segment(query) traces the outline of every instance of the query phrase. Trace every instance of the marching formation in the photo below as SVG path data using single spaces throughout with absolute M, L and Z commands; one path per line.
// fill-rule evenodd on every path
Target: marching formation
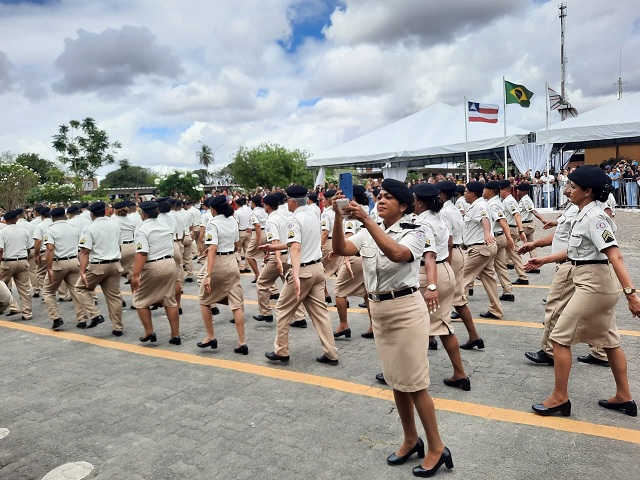
M 615 308 L 622 288 L 632 315 L 640 315 L 640 302 L 615 240 L 616 227 L 606 203 L 610 192 L 610 178 L 598 167 L 583 166 L 569 174 L 564 193 L 569 202 L 557 221 L 548 222 L 535 210 L 528 183 L 519 183 L 515 200 L 510 181 L 469 182 L 463 188 L 450 181 L 416 184 L 412 189 L 402 182 L 386 179 L 373 193 L 375 204 L 370 210 L 364 186 L 354 184 L 352 200 L 333 190 L 324 191 L 320 210 L 317 195 L 298 185 L 263 196 L 233 199 L 218 194 L 198 203 L 168 197 L 139 203 L 128 201 L 35 208 L 38 216 L 28 221 L 22 208 L 6 212 L 0 228 L 0 309 L 27 321 L 33 318 L 33 299 L 42 295 L 53 331 L 66 328 L 58 309 L 58 299 L 74 302 L 76 328 L 91 329 L 106 321 L 95 301 L 98 286 L 105 298 L 114 336 L 123 336 L 121 278 L 126 277 L 143 330 L 140 342 L 157 342 L 151 311 L 163 307 L 170 325 L 170 344 L 181 345 L 180 326 L 182 283 L 198 281 L 200 310 L 205 333 L 197 348 L 218 348 L 213 319 L 219 302 L 230 306 L 237 334 L 236 354 L 248 355 L 241 273 L 253 273 L 259 308 L 255 321 L 277 323 L 273 350 L 264 354 L 270 363 L 290 362 L 289 328 L 307 328 L 307 317 L 316 329 L 323 352 L 315 360 L 334 367 L 340 363 L 335 338 L 353 336 L 348 321 L 349 297 L 361 298 L 371 324 L 360 336 L 374 339 L 383 372 L 375 377 L 392 388 L 404 435 L 400 448 L 386 459 L 390 465 L 404 464 L 414 453 L 423 460 L 412 472 L 419 477 L 432 477 L 442 465 L 453 469 L 452 455 L 440 438 L 433 402 L 427 390 L 430 380 L 427 350 L 438 348 L 437 336 L 451 361 L 452 375 L 443 384 L 466 391 L 472 390 L 460 350 L 485 349 L 485 342 L 475 326 L 468 302 L 476 279 L 480 280 L 490 301 L 481 318 L 502 319 L 502 302 L 516 301 L 512 285 L 526 285 L 543 264 L 556 263 L 556 271 L 545 306 L 545 327 L 540 350 L 524 353 L 530 361 L 554 366 L 555 388 L 549 397 L 531 408 L 538 415 L 571 414 L 568 392 L 572 344 L 588 343 L 592 352 L 578 361 L 610 367 L 616 383 L 616 394 L 598 404 L 637 417 L 637 408 L 628 386 L 626 360 L 616 325 Z M 332 302 L 326 279 L 334 274 L 338 324 L 334 330 L 327 305 Z M 556 232 L 535 240 L 535 219 Z M 452 321 L 461 320 L 468 337 L 459 344 Z M 414 407 L 426 432 L 426 443 L 420 438 L 415 424 Z M 552 246 L 550 255 L 536 258 L 536 247 Z M 194 259 L 203 265 L 198 273 L 193 271 Z M 518 277 L 511 281 L 509 270 L 513 269 Z

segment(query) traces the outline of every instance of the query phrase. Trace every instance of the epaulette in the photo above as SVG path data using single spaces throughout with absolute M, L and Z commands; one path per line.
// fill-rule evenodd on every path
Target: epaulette
M 404 229 L 416 229 L 420 227 L 419 225 L 408 223 L 400 223 L 399 226 Z

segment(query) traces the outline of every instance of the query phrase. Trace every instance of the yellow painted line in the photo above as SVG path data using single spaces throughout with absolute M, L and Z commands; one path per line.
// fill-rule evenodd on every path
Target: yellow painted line
M 96 346 L 147 356 L 186 363 L 219 368 L 318 387 L 393 402 L 393 392 L 389 389 L 384 389 L 316 375 L 228 360 L 208 358 L 198 355 L 175 352 L 153 347 L 127 344 L 109 340 L 100 339 L 70 332 L 56 332 L 40 327 L 0 320 L 0 326 L 30 333 L 80 342 Z M 434 398 L 435 407 L 439 410 L 496 421 L 525 425 L 605 438 L 636 444 L 640 444 L 640 431 L 585 422 L 556 417 L 544 417 L 525 412 L 454 400 Z

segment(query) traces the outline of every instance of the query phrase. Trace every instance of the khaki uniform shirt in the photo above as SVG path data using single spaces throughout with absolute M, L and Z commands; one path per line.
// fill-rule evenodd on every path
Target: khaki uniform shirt
M 615 224 L 604 211 L 593 202 L 592 202 L 581 209 L 575 219 L 568 242 L 567 255 L 571 260 L 607 260 L 607 256 L 602 251 L 607 248 L 613 246 L 618 246 L 615 236 L 616 226 Z
M 484 231 L 482 225 L 482 219 L 487 218 L 491 222 L 489 215 L 489 209 L 486 201 L 482 198 L 478 198 L 469 206 L 464 216 L 463 243 L 468 246 L 480 243 L 484 243 Z
M 580 209 L 575 205 L 570 203 L 556 221 L 558 225 L 555 230 L 551 247 L 551 254 L 553 254 L 567 249 L 573 223 Z
M 160 221 L 165 223 L 169 229 L 173 232 L 174 240 L 181 238 L 178 224 L 172 216 L 167 213 L 160 213 L 157 218 Z
M 464 220 L 462 215 L 450 199 L 444 203 L 443 209 L 440 212 L 440 216 L 447 227 L 452 237 L 453 244 L 458 245 L 463 244 L 462 236 L 464 225 Z
M 232 217 L 226 217 L 223 215 L 216 215 L 209 223 L 206 228 L 204 243 L 207 245 L 217 245 L 217 253 L 233 252 L 235 248 L 235 243 L 239 241 L 239 233 L 236 220 Z
M 252 212 L 250 220 L 250 224 L 253 229 L 253 225 L 259 224 L 261 230 L 265 230 L 268 215 L 265 210 L 261 207 L 256 207 Z
M 235 211 L 234 216 L 236 218 L 238 225 L 238 229 L 243 231 L 253 227 L 250 223 L 251 218 L 252 214 L 252 211 L 250 207 L 246 205 L 243 205 Z
M 519 204 L 520 211 L 522 220 L 522 222 L 529 223 L 534 220 L 533 210 L 535 209 L 534 204 L 532 200 L 529 196 L 530 195 L 526 195 L 520 199 Z
M 32 242 L 26 229 L 22 228 L 16 224 L 11 225 L 6 225 L 4 229 L 0 230 L 0 247 L 3 251 L 3 260 L 10 259 L 27 258 L 29 245 Z
M 267 243 L 274 242 L 286 242 L 287 234 L 287 219 L 280 214 L 279 210 L 269 213 L 265 229 L 266 231 L 266 239 Z M 286 254 L 286 250 L 281 252 Z
M 461 195 L 457 200 L 455 203 L 456 208 L 460 211 L 462 215 L 465 215 L 466 211 L 468 210 L 470 206 L 469 204 L 464 197 L 464 196 Z
M 517 227 L 517 225 L 514 214 L 520 214 L 520 208 L 518 203 L 513 196 L 510 194 L 502 200 L 502 205 L 503 203 L 505 217 L 510 227 Z
M 52 244 L 54 247 L 54 258 L 62 258 L 76 256 L 78 255 L 78 250 L 79 234 L 75 228 L 71 228 L 67 220 L 57 220 L 48 228 L 43 240 L 43 245 Z
M 127 217 L 131 219 L 133 223 L 135 228 L 139 227 L 143 222 L 140 213 L 136 211 L 128 214 Z
M 110 219 L 119 226 L 121 230 L 121 243 L 128 242 L 133 242 L 134 238 L 135 225 L 133 219 L 127 215 L 128 216 L 124 216 L 112 215 Z
M 332 238 L 333 227 L 334 225 L 335 213 L 332 207 L 327 207 L 324 211 L 321 216 L 321 227 L 322 231 L 328 231 L 328 239 Z
M 486 202 L 489 207 L 490 215 L 492 226 L 492 231 L 494 235 L 503 231 L 498 220 L 506 218 L 505 213 L 502 202 L 499 196 L 494 196 Z
M 301 206 L 294 211 L 292 216 L 287 219 L 287 232 L 286 241 L 289 246 L 293 243 L 299 243 L 301 247 L 300 263 L 305 263 L 320 260 L 322 256 L 321 245 L 321 234 L 320 221 L 308 206 Z M 291 264 L 291 254 L 288 259 L 288 263 Z
M 201 225 L 201 214 L 199 210 L 194 206 L 192 205 L 186 210 L 190 217 L 190 226 L 193 227 L 200 227 Z
M 28 222 L 26 219 L 22 218 L 18 219 L 16 224 L 20 227 L 24 229 L 28 232 L 30 240 L 28 247 L 28 248 L 32 248 L 34 245 L 33 234 L 34 236 L 35 230 L 37 225 L 34 225 L 33 222 Z
M 45 218 L 39 223 L 38 223 L 34 232 L 34 237 L 33 235 L 34 240 L 43 240 L 45 233 L 47 229 L 52 223 L 52 218 Z M 40 249 L 40 253 L 43 253 L 45 250 L 45 246 L 42 242 Z
M 289 211 L 288 206 L 287 204 L 281 204 L 283 205 L 279 205 L 277 210 L 278 214 L 285 218 L 292 216 L 292 212 Z
M 121 258 L 120 245 L 120 240 L 121 236 L 120 227 L 108 217 L 98 217 L 88 226 L 84 228 L 79 238 L 78 247 L 90 250 L 89 261 L 94 262 L 112 260 Z
M 134 236 L 134 240 L 136 252 L 147 253 L 147 261 L 154 260 L 168 256 L 173 256 L 174 250 L 173 244 L 174 242 L 174 232 L 170 229 L 166 223 L 161 221 L 156 218 L 149 218 L 136 228 Z
M 448 242 L 450 234 L 448 229 L 438 214 L 431 211 L 426 211 L 417 216 L 414 223 L 423 227 L 425 234 L 425 240 L 424 253 L 429 252 L 436 252 L 436 261 L 442 261 L 447 259 L 449 255 Z
M 74 227 L 77 231 L 79 235 L 84 229 L 86 227 L 92 223 L 92 220 L 80 215 L 75 215 L 75 216 L 68 220 L 68 223 Z

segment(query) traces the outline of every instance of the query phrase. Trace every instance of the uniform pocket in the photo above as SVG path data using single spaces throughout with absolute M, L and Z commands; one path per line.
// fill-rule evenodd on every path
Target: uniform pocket
M 371 258 L 375 257 L 377 252 L 377 248 L 375 247 L 367 246 L 363 246 L 360 251 L 361 257 L 367 258 Z
M 568 242 L 569 246 L 574 247 L 579 247 L 582 242 L 582 237 L 580 236 L 571 236 Z

